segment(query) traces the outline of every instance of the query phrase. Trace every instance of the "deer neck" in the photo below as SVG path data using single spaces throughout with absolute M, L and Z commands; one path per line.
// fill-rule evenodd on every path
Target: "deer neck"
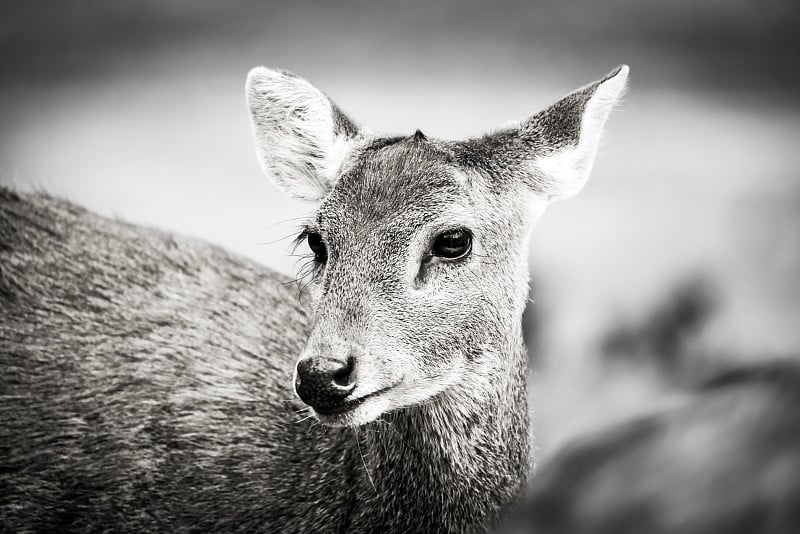
M 468 389 L 451 388 L 425 404 L 393 412 L 366 428 L 358 429 L 355 437 L 358 447 L 353 460 L 354 475 L 360 482 L 357 490 L 366 503 L 356 515 L 354 527 L 358 525 L 358 517 L 373 517 L 385 518 L 384 531 L 474 531 L 477 525 L 489 526 L 503 509 L 514 502 L 524 489 L 528 470 L 528 417 L 526 387 L 526 356 L 520 338 L 503 358 L 507 364 L 492 376 L 492 389 L 478 394 Z

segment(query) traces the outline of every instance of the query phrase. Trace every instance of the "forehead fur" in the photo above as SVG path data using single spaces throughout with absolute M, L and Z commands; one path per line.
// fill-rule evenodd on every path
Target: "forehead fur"
M 404 211 L 425 210 L 435 210 L 441 204 L 455 199 L 464 192 L 463 178 L 459 175 L 454 155 L 444 143 L 413 136 L 406 138 L 381 138 L 365 147 L 341 177 L 329 197 L 321 206 L 319 212 L 320 218 L 325 218 L 335 207 L 336 211 L 352 215 L 356 213 L 371 220 L 381 220 Z

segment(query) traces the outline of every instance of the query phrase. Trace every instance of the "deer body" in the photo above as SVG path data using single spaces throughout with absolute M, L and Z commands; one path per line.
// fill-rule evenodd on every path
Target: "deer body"
M 109 220 L 45 196 L 19 196 L 4 190 L 0 204 L 3 249 L 2 296 L 3 405 L 2 409 L 3 525 L 10 531 L 46 529 L 54 525 L 77 531 L 107 528 L 129 532 L 199 530 L 249 532 L 369 531 L 378 527 L 380 518 L 402 530 L 446 529 L 440 518 L 455 526 L 484 507 L 471 487 L 462 488 L 464 499 L 444 502 L 441 496 L 478 477 L 500 503 L 514 497 L 526 470 L 524 409 L 500 428 L 516 433 L 480 441 L 483 446 L 513 450 L 495 438 L 514 439 L 518 448 L 505 473 L 497 471 L 496 460 L 465 464 L 481 473 L 460 473 L 451 460 L 467 461 L 463 451 L 449 451 L 452 433 L 469 423 L 446 409 L 433 414 L 422 408 L 367 429 L 323 428 L 299 411 L 303 404 L 292 393 L 292 368 L 309 329 L 308 313 L 285 278 L 214 247 Z M 436 472 L 417 469 L 435 460 Z
M 624 85 L 626 68 L 572 95 L 518 128 L 460 144 L 430 140 L 419 134 L 406 138 L 372 138 L 362 132 L 308 82 L 284 73 L 255 68 L 248 81 L 248 97 L 258 151 L 265 169 L 286 192 L 319 203 L 302 236 L 314 253 L 310 297 L 300 299 L 282 276 L 209 245 L 109 220 L 50 197 L 0 191 L 0 463 L 0 519 L 5 530 L 281 532 L 468 532 L 488 530 L 522 492 L 528 471 L 526 361 L 519 322 L 527 295 L 527 238 L 546 201 L 568 195 L 586 175 L 595 151 L 583 155 L 587 127 L 599 128 Z M 559 152 L 567 158 L 553 179 L 532 167 L 555 169 Z M 566 165 L 576 166 L 566 190 L 560 186 Z

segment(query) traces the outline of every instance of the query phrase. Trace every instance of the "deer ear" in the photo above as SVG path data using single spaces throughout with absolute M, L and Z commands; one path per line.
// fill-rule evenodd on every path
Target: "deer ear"
M 533 135 L 543 140 L 547 153 L 537 156 L 534 162 L 534 172 L 541 175 L 548 188 L 548 196 L 552 201 L 567 198 L 579 192 L 585 184 L 592 168 L 605 123 L 612 109 L 618 104 L 626 89 L 629 70 L 628 65 L 622 65 L 602 79 L 572 93 L 529 120 L 523 127 L 526 135 Z
M 338 178 L 343 162 L 356 146 L 359 135 L 358 128 L 319 90 L 307 81 L 288 72 L 273 70 L 263 67 L 256 67 L 249 72 L 246 84 L 247 102 L 257 154 L 262 169 L 281 190 L 298 199 L 316 201 L 322 199 L 332 188 Z
M 620 100 L 626 87 L 629 69 L 627 65 L 622 65 L 603 78 L 571 93 L 546 109 L 514 127 L 496 132 L 478 140 L 469 141 L 463 144 L 468 164 L 478 164 L 488 168 L 495 179 L 522 181 L 550 201 L 568 198 L 581 190 L 589 176 L 606 119 L 613 108 Z

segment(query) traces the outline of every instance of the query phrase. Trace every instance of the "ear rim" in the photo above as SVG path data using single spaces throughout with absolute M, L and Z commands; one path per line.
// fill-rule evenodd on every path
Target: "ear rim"
M 256 66 L 248 72 L 245 85 L 246 102 L 257 158 L 263 173 L 283 192 L 292 198 L 318 203 L 332 190 L 348 157 L 363 139 L 363 131 L 348 117 L 320 90 L 304 78 L 285 70 Z
M 587 182 L 594 164 L 606 121 L 614 108 L 618 106 L 627 90 L 627 85 L 630 69 L 627 64 L 622 64 L 600 79 L 572 92 L 544 110 L 543 114 L 571 98 L 579 97 L 583 93 L 592 92 L 582 107 L 577 143 L 569 143 L 562 147 L 554 146 L 550 153 L 537 157 L 532 163 L 534 173 L 539 176 L 542 183 L 548 184 L 547 201 L 552 202 L 569 198 L 581 191 Z

